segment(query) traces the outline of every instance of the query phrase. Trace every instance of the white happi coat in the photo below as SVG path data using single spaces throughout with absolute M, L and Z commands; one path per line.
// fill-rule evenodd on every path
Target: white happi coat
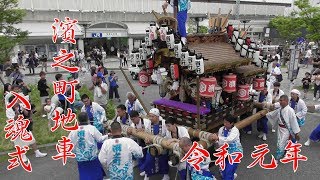
M 133 156 L 136 158 L 142 158 L 143 156 L 142 148 L 134 141 L 132 139 L 125 137 L 121 137 L 119 138 L 109 139 L 104 142 L 98 157 L 101 163 L 108 171 L 110 179 L 133 179 L 133 159 L 132 161 Z
M 132 110 L 138 111 L 137 112 L 141 115 L 147 115 L 147 114 L 144 109 L 142 105 L 141 104 L 137 98 L 134 102 L 133 107 L 132 105 Z M 129 107 L 129 102 L 130 104 L 129 100 L 126 100 L 125 105 L 125 106 L 127 109 L 128 111 Z
M 252 90 L 251 93 L 258 96 L 255 96 L 257 97 L 253 99 L 258 102 L 259 101 L 261 92 L 260 91 Z M 268 92 L 264 102 L 272 103 L 272 94 L 271 94 Z
M 127 123 L 125 124 L 123 124 L 120 116 L 117 116 L 116 121 L 120 123 L 122 125 L 131 125 L 132 123 L 132 122 L 129 115 L 127 114 L 126 114 L 128 118 L 127 119 Z
M 267 113 L 266 117 L 267 117 L 269 121 L 273 126 L 276 125 L 278 126 L 277 141 L 277 146 L 278 150 L 277 149 L 277 154 L 278 156 L 278 151 L 281 151 L 281 153 L 283 153 L 288 140 L 289 140 L 290 134 L 291 131 L 291 133 L 296 134 L 300 132 L 300 130 L 296 117 L 296 115 L 293 109 L 288 105 L 287 106 L 283 108 L 279 108 L 271 112 Z M 284 125 L 280 117 L 280 110 L 287 127 L 291 130 L 290 131 L 286 128 L 283 128 L 278 125 Z
M 103 136 L 97 129 L 97 128 L 89 124 L 90 125 L 81 125 L 77 130 L 73 131 L 71 131 L 68 137 L 72 140 L 71 141 L 74 145 L 75 146 L 73 150 L 76 155 L 76 160 L 79 162 L 87 161 L 91 161 L 97 158 L 98 156 L 98 150 L 96 141 L 97 142 L 102 142 L 106 139 L 108 138 L 108 134 Z
M 306 105 L 304 101 L 303 100 L 299 98 L 299 101 L 298 101 L 295 109 L 294 110 L 296 115 L 298 119 L 301 119 L 306 117 L 307 111 L 308 110 Z
M 151 132 L 151 129 L 145 129 L 147 128 L 151 128 L 151 121 L 148 119 L 141 119 L 140 120 L 138 124 L 134 124 L 133 121 L 130 126 L 137 129 L 141 129 L 144 128 L 146 132 Z M 142 124 L 142 120 L 143 120 L 143 127 Z
M 218 142 L 219 147 L 223 146 L 225 142 L 226 143 L 229 145 L 228 152 L 230 154 L 234 152 L 243 152 L 243 149 L 240 140 L 240 133 L 237 127 L 234 126 L 233 128 L 229 129 L 229 131 L 227 137 L 224 137 L 224 127 L 225 129 L 224 125 L 222 128 L 221 126 L 218 132 L 219 141 Z
M 277 81 L 276 76 L 271 75 L 272 73 L 273 74 L 280 75 L 281 73 L 281 69 L 280 68 L 276 66 L 277 67 L 272 68 L 271 74 L 269 75 L 270 88 L 271 87 L 273 87 L 273 83 Z
M 182 126 L 177 126 L 178 134 L 178 139 L 184 137 L 190 138 L 190 136 L 189 136 L 187 128 L 186 128 Z M 180 171 L 186 169 L 186 161 L 182 161 L 184 162 L 180 162 L 177 167 L 177 170 Z M 168 131 L 166 138 L 168 138 L 172 139 L 172 136 L 170 131 Z
M 167 137 L 169 136 L 168 133 L 169 132 L 166 127 L 165 122 L 165 121 L 160 115 L 159 119 L 159 123 L 161 120 L 162 124 L 161 128 L 162 128 L 161 132 L 158 132 L 161 134 L 157 134 L 163 137 Z M 152 123 L 150 123 L 147 127 L 145 124 L 145 129 L 147 130 L 144 130 L 148 133 L 153 134 L 152 132 L 151 125 L 152 127 Z
M 284 93 L 281 89 L 279 89 L 279 93 L 275 95 L 277 96 L 275 96 L 273 95 L 274 91 L 274 89 L 270 89 L 268 93 L 269 94 L 271 94 L 273 100 L 274 98 L 276 103 L 277 102 L 278 102 L 281 96 L 285 94 Z
M 96 128 L 100 131 L 104 130 L 103 129 L 103 122 L 107 120 L 106 115 L 105 109 L 98 104 L 94 102 L 91 102 L 92 104 L 93 115 L 94 121 L 93 123 Z M 85 105 L 81 108 L 81 112 L 86 112 L 86 108 Z

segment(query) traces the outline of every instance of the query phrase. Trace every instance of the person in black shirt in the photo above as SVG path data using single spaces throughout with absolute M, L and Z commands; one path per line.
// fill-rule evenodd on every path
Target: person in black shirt
M 42 66 L 41 65 L 41 70 L 42 72 L 44 67 L 45 71 L 46 73 L 47 71 L 47 55 L 45 54 L 43 54 L 41 58 Z
M 305 76 L 302 80 L 304 92 L 304 96 L 303 99 L 307 99 L 307 94 L 309 90 L 310 86 L 309 88 L 311 81 L 311 75 L 308 71 L 307 73 L 306 71 Z
M 49 86 L 47 85 L 46 78 L 46 73 L 43 71 L 42 71 L 39 73 L 40 79 L 38 82 L 38 87 L 37 87 L 40 93 L 40 96 L 42 107 L 43 105 L 42 109 L 42 113 L 43 113 L 42 117 L 45 117 L 46 116 L 44 111 L 44 107 L 46 104 L 45 100 L 48 98 L 49 98 Z

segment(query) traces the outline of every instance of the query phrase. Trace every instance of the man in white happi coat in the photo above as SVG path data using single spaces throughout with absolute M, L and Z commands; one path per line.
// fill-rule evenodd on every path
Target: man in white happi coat
M 287 95 L 282 95 L 279 100 L 280 108 L 268 113 L 266 116 L 271 123 L 272 124 L 278 125 L 277 142 L 277 146 L 276 159 L 278 160 L 282 158 L 285 154 L 285 148 L 287 144 L 290 139 L 294 141 L 294 139 L 298 141 L 300 138 L 298 134 L 300 130 L 294 110 L 289 106 L 289 99 Z
M 185 137 L 190 138 L 187 128 L 186 128 L 182 126 L 178 126 L 176 123 L 176 118 L 172 117 L 169 117 L 165 122 L 168 132 L 166 137 L 169 138 L 168 143 L 175 142 L 179 142 L 178 138 L 179 139 Z M 186 167 L 186 161 L 182 161 L 184 162 L 180 162 L 177 166 L 177 169 L 179 173 L 180 179 L 186 179 L 187 174 Z
M 115 121 L 111 125 L 111 130 L 112 138 L 105 141 L 104 142 L 98 157 L 100 161 L 104 168 L 106 168 L 110 179 L 133 179 L 133 158 L 142 158 L 143 156 L 142 148 L 132 139 L 126 137 L 122 137 L 122 133 L 121 124 Z
M 125 104 L 128 114 L 132 113 L 130 112 L 134 110 L 138 112 L 139 112 L 140 115 L 146 116 L 147 114 L 144 109 L 140 102 L 139 101 L 134 94 L 135 93 L 129 92 L 127 94 L 127 99 L 125 103 Z
M 142 131 L 151 132 L 151 122 L 149 119 L 145 119 L 141 118 L 139 112 L 134 110 L 132 110 L 130 114 L 130 118 L 132 122 L 130 126 L 136 129 L 136 131 Z M 144 147 L 143 152 L 144 156 L 143 158 L 139 158 L 137 162 L 138 162 L 138 166 L 140 171 L 140 176 L 145 176 L 145 163 L 144 165 L 145 160 L 145 156 L 147 152 L 147 149 L 144 148 L 146 145 L 143 139 L 133 138 L 143 149 Z M 131 135 L 132 133 L 131 129 L 129 130 L 128 131 L 128 135 Z M 149 129 L 146 129 L 147 128 Z

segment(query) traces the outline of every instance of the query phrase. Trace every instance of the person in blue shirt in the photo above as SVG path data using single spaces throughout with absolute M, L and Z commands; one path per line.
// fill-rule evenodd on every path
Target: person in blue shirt
M 182 40 L 183 44 L 186 44 L 186 37 L 187 35 L 186 30 L 187 12 L 190 8 L 190 0 L 166 0 L 163 5 L 163 8 L 166 10 L 169 4 L 173 5 L 173 7 L 177 7 L 178 9 L 177 13 L 178 29 L 179 34 L 181 37 L 181 42 Z
M 67 108 L 71 108 L 71 104 L 67 100 L 66 98 L 68 90 L 67 91 L 65 94 L 58 94 L 58 96 L 60 103 L 61 106 L 60 106 L 64 111 L 64 113 L 67 112 Z M 63 79 L 63 75 L 59 73 L 60 74 L 56 74 L 55 77 L 56 81 L 62 81 Z
M 115 76 L 115 72 L 113 71 L 111 71 L 110 74 L 109 78 L 108 76 L 109 86 L 110 84 L 109 88 L 110 86 L 109 93 L 109 98 L 112 102 L 113 98 L 113 94 L 115 94 L 115 98 L 119 99 L 118 100 L 119 103 L 121 101 L 120 98 L 118 91 L 118 83 L 117 85 L 118 78 L 119 77 Z

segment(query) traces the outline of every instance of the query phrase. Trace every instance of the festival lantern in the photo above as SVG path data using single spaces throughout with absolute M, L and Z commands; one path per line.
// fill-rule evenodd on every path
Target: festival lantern
M 155 22 L 151 22 L 150 25 L 150 29 L 149 27 L 150 31 L 149 37 L 151 41 L 153 41 L 157 39 L 157 30 L 156 23 Z
M 192 71 L 196 70 L 196 63 L 195 65 L 196 58 L 195 51 L 191 52 L 190 50 L 188 60 L 188 70 Z
M 142 94 L 144 94 L 145 88 L 149 86 L 150 86 L 151 82 L 150 84 L 150 77 L 149 73 L 144 70 L 141 70 L 138 75 L 139 79 L 139 85 L 143 87 L 143 88 Z
M 232 93 L 238 91 L 236 90 L 236 86 L 237 76 L 234 74 L 230 73 L 229 75 L 224 75 L 223 78 L 223 90 L 228 93 Z
M 201 54 L 198 54 L 197 53 L 195 62 L 196 68 L 195 67 L 196 74 L 200 75 L 204 73 L 204 62 L 203 58 Z
M 181 67 L 185 67 L 189 65 L 189 52 L 187 48 L 185 47 L 183 47 L 181 51 L 181 55 L 180 64 Z
M 174 48 L 175 58 L 181 59 L 179 58 L 181 58 L 182 46 L 180 39 L 176 39 L 175 41 Z M 181 66 L 181 62 L 180 60 L 180 64 Z
M 173 50 L 174 48 L 174 34 L 172 29 L 171 29 L 167 32 L 166 39 L 166 43 L 169 50 Z
M 179 78 L 179 68 L 177 64 L 171 64 L 170 66 L 171 78 L 174 80 L 178 80 Z
M 249 92 L 250 86 L 247 84 L 243 85 L 239 85 L 238 88 L 238 100 L 242 101 L 246 101 L 249 100 Z
M 239 52 L 243 44 L 244 40 L 240 38 L 237 40 L 237 42 L 235 47 L 235 51 Z
M 140 59 L 141 61 L 145 61 L 147 59 L 147 55 L 145 51 L 142 46 L 140 46 L 139 51 L 140 55 Z
M 251 48 L 255 49 L 256 47 L 256 43 L 255 42 L 251 42 L 250 45 Z
M 247 56 L 248 46 L 249 45 L 243 44 L 241 50 L 240 56 L 242 57 L 246 57 Z
M 255 91 L 260 91 L 264 90 L 265 83 L 265 79 L 263 78 L 255 78 L 253 82 L 253 89 L 257 90 Z
M 237 28 L 234 28 L 231 42 L 234 44 L 236 43 L 239 36 L 239 32 Z
M 143 65 L 142 59 L 144 58 L 140 56 L 143 56 L 143 48 L 142 50 L 141 46 L 135 54 L 136 58 L 136 64 L 139 65 Z
M 248 50 L 248 58 L 253 58 L 254 49 L 250 48 Z
M 131 52 L 130 57 L 132 66 L 133 65 L 137 64 L 136 63 L 136 56 L 135 55 L 136 51 L 134 48 Z
M 229 24 L 227 28 L 227 34 L 229 39 L 232 39 L 233 32 L 234 30 L 233 26 Z
M 255 49 L 254 54 L 253 52 L 253 57 L 254 61 L 252 62 L 256 63 L 257 66 L 261 66 L 260 53 L 259 49 Z
M 161 25 L 161 27 L 159 31 L 160 31 L 160 40 L 162 41 L 166 41 L 166 37 L 168 30 L 168 28 L 166 24 L 162 24 L 164 25 Z
M 152 46 L 152 41 L 149 36 L 150 36 L 150 29 L 149 28 L 147 29 L 146 30 L 145 42 L 146 46 Z
M 207 97 L 214 97 L 215 93 L 215 88 L 217 84 L 216 78 L 214 77 L 211 77 L 207 78 L 202 78 L 200 79 L 199 90 L 200 96 Z
M 152 74 L 154 66 L 154 64 L 153 59 L 149 57 L 147 61 L 146 62 L 146 68 L 148 73 L 151 74 Z

